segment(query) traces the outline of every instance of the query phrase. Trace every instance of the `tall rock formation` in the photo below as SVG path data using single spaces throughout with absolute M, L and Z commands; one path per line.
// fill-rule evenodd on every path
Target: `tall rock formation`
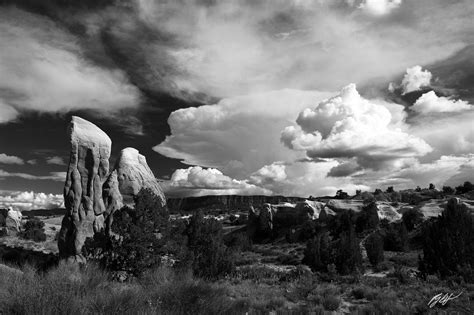
M 64 258 L 71 258 L 75 260 L 83 260 L 81 252 L 85 239 L 104 227 L 104 213 L 106 209 L 102 197 L 102 189 L 109 172 L 109 159 L 111 151 L 111 139 L 97 126 L 81 118 L 74 116 L 69 126 L 69 132 L 71 147 L 71 151 L 64 192 L 64 198 L 66 210 L 66 214 L 63 219 L 58 241 L 60 256 Z
M 138 150 L 129 147 L 122 150 L 113 170 L 105 183 L 103 191 L 103 196 L 105 201 L 107 218 L 106 223 L 106 229 L 109 230 L 112 222 L 112 214 L 125 205 L 133 207 L 134 203 L 134 198 L 141 189 L 149 189 L 157 196 L 161 203 L 162 208 L 166 206 L 166 198 L 160 186 L 153 173 L 147 164 L 146 159 Z
M 125 205 L 134 207 L 134 198 L 142 188 L 150 189 L 159 199 L 162 207 L 166 207 L 166 201 L 163 191 L 146 162 L 146 158 L 133 148 L 126 148 L 122 150 L 113 171 L 109 174 L 109 160 L 111 152 L 111 140 L 102 130 L 95 125 L 81 118 L 74 116 L 69 126 L 69 133 L 71 145 L 71 151 L 64 192 L 64 197 L 66 210 L 58 240 L 58 246 L 61 257 L 74 261 L 84 262 L 81 252 L 85 239 L 104 229 L 109 233 L 114 212 Z
M 143 187 L 150 190 L 160 199 L 162 207 L 166 205 L 166 199 L 162 190 L 152 171 L 147 164 L 145 156 L 141 155 L 138 150 L 129 147 L 122 150 L 113 171 L 117 174 L 120 193 L 122 194 L 124 205 L 133 205 L 133 199 Z

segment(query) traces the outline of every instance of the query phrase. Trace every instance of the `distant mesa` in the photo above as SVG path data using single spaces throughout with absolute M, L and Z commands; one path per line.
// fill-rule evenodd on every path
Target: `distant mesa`
M 164 207 L 166 203 L 163 192 L 147 163 L 145 157 L 134 148 L 127 148 L 122 151 L 114 168 L 110 173 L 109 166 L 109 160 L 111 152 L 112 142 L 106 133 L 92 123 L 74 115 L 68 128 L 71 146 L 71 151 L 64 191 L 66 214 L 63 219 L 58 239 L 59 255 L 73 261 L 84 261 L 81 252 L 85 239 L 100 231 L 109 230 L 113 213 L 124 205 L 133 206 L 133 198 L 141 188 L 149 188 L 161 199 Z

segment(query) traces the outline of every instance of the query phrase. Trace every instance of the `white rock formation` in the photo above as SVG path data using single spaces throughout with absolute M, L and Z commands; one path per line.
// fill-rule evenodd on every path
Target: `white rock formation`
M 133 205 L 133 197 L 137 195 L 142 188 L 150 189 L 161 201 L 162 206 L 166 206 L 166 200 L 163 192 L 153 173 L 149 167 L 144 156 L 140 154 L 138 150 L 129 147 L 122 150 L 118 160 L 114 168 L 114 172 L 116 172 L 118 182 L 119 190 L 123 198 L 124 205 Z

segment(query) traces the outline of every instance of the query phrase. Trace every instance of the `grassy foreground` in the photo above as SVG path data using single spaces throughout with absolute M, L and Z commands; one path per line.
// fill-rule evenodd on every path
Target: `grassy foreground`
M 474 290 L 473 285 L 442 282 L 433 277 L 425 281 L 400 277 L 377 278 L 358 276 L 335 276 L 330 279 L 301 271 L 289 275 L 263 268 L 238 271 L 234 274 L 218 281 L 211 282 L 196 278 L 189 272 L 181 272 L 165 267 L 160 267 L 144 274 L 141 278 L 125 283 L 120 283 L 109 280 L 109 275 L 93 264 L 83 268 L 61 265 L 46 273 L 37 273 L 32 267 L 23 267 L 23 274 L 0 268 L 0 314 L 246 314 L 267 314 L 274 310 L 279 314 L 335 314 L 344 313 L 367 314 L 389 314 L 428 313 L 469 314 L 473 310 Z M 463 292 L 459 298 L 448 302 L 445 306 L 438 305 L 433 308 L 428 308 L 427 303 L 436 293 Z

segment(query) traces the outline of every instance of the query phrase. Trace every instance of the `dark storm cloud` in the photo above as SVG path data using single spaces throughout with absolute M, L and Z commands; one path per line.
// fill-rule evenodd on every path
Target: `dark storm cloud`
M 362 169 L 357 163 L 353 161 L 351 161 L 344 163 L 340 164 L 337 166 L 332 168 L 327 175 L 327 176 L 332 177 L 345 177 L 350 176 L 354 174 L 358 171 Z

